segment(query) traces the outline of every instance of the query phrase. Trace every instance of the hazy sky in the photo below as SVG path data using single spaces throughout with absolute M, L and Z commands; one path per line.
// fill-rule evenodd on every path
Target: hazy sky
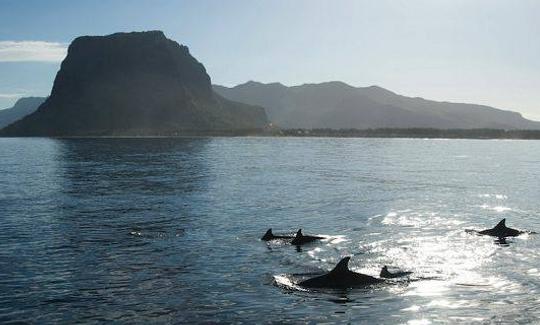
M 188 46 L 195 57 L 204 64 L 214 83 L 231 86 L 251 80 L 266 82 L 279 82 L 288 85 L 335 80 L 340 80 L 355 86 L 378 85 L 401 94 L 439 100 L 479 103 L 521 112 L 527 117 L 540 120 L 540 0 L 501 0 L 349 1 L 284 0 L 206 1 L 202 0 L 184 1 L 135 0 L 101 1 L 62 0 L 58 1 L 0 0 L 0 108 L 10 106 L 18 97 L 32 95 L 48 95 L 67 45 L 78 35 L 102 35 L 120 31 L 163 30 L 168 37 Z

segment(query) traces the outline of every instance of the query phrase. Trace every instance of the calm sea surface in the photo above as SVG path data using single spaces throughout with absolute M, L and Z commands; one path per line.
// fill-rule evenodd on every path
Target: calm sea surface
M 0 322 L 64 323 L 109 321 L 145 323 L 212 322 L 243 323 L 318 322 L 389 323 L 540 323 L 540 235 L 527 235 L 510 240 L 508 247 L 495 244 L 493 239 L 469 234 L 463 230 L 490 228 L 505 217 L 509 227 L 540 231 L 540 141 L 287 138 L 80 139 L 0 139 Z M 293 284 L 305 275 L 330 270 L 342 256 L 351 255 L 351 269 L 376 276 L 383 265 L 415 272 L 409 281 L 402 280 L 375 287 L 338 291 L 302 291 Z M 284 243 L 268 243 L 258 240 L 270 226 L 277 232 L 289 233 L 303 227 L 304 233 L 331 236 L 328 240 L 298 249 Z

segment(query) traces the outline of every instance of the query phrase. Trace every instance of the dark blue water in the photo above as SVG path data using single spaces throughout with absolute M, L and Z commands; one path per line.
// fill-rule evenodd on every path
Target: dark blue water
M 103 321 L 176 323 L 181 322 L 344 322 L 429 324 L 434 323 L 540 322 L 540 235 L 526 235 L 512 240 L 509 246 L 496 245 L 492 239 L 464 233 L 465 228 L 489 228 L 505 216 L 510 227 L 540 231 L 540 141 L 523 141 L 287 138 L 163 138 L 151 139 L 0 139 L 0 322 L 15 321 L 40 323 L 61 322 L 99 322 Z M 314 292 L 297 290 L 295 274 L 328 271 L 344 255 L 352 255 L 351 267 L 357 271 L 377 276 L 382 264 L 413 271 L 412 281 L 362 289 Z M 261 242 L 259 238 L 269 226 L 277 232 L 292 232 L 301 227 L 307 233 L 331 236 L 329 240 L 297 250 L 289 245 Z

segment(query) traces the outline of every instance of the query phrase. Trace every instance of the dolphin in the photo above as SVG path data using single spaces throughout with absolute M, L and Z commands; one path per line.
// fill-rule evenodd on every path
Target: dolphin
M 296 245 L 301 245 L 312 242 L 317 240 L 324 239 L 324 237 L 315 236 L 305 235 L 302 234 L 302 229 L 299 229 L 291 243 L 291 244 Z
M 389 270 L 388 272 L 388 268 L 385 264 L 382 269 L 380 273 L 380 277 L 383 278 L 394 278 L 406 276 L 412 274 L 412 272 L 405 272 L 401 271 L 393 273 L 392 274 Z
M 310 288 L 336 288 L 341 289 L 366 286 L 368 285 L 380 283 L 385 281 L 384 279 L 380 279 L 367 275 L 350 271 L 348 267 L 348 263 L 351 257 L 344 257 L 329 273 L 309 279 L 308 279 L 299 283 L 299 286 Z
M 294 238 L 292 236 L 280 235 L 275 235 L 272 233 L 272 229 L 271 228 L 267 230 L 267 231 L 261 239 L 261 240 L 266 241 L 268 241 L 278 239 L 290 239 Z
M 505 219 L 503 219 L 493 228 L 476 232 L 481 235 L 487 235 L 497 237 L 499 238 L 512 237 L 518 236 L 526 232 L 506 227 L 505 223 Z

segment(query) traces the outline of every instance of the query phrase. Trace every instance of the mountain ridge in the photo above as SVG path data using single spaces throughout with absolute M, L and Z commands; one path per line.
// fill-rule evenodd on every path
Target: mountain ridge
M 46 97 L 23 97 L 18 99 L 12 107 L 0 110 L 0 129 L 1 129 L 9 125 L 34 112 L 46 99 Z
M 525 119 L 520 113 L 500 109 L 485 105 L 439 101 L 401 95 L 379 86 L 357 87 L 349 85 L 341 81 L 331 81 L 319 83 L 308 83 L 289 87 L 279 83 L 264 84 L 253 80 L 233 87 L 213 85 L 215 91 L 230 99 L 264 107 L 271 122 L 283 128 L 355 128 L 359 129 L 378 128 L 414 128 L 463 129 L 486 128 L 517 129 L 540 129 L 540 122 Z

